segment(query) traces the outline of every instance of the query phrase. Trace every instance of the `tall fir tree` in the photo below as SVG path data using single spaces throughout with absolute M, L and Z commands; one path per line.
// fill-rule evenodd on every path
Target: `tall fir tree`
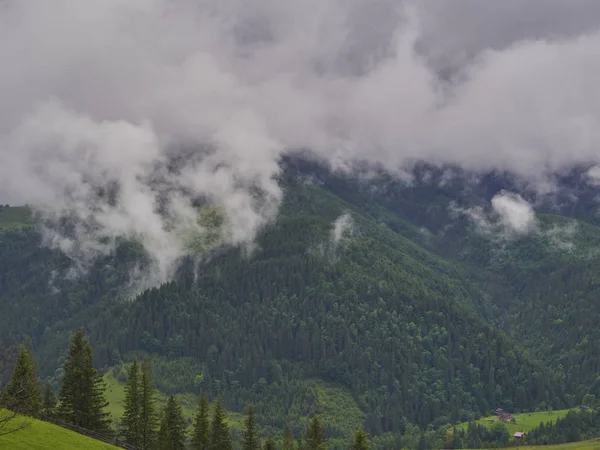
M 245 428 L 242 439 L 243 439 L 242 450 L 259 450 L 260 448 L 259 439 L 256 427 L 254 409 L 250 406 L 248 409 L 247 416 L 245 420 Z
M 417 446 L 417 449 L 420 450 L 427 450 L 427 443 L 426 438 L 424 433 L 421 433 L 419 439 Z
M 195 450 L 208 450 L 210 446 L 210 433 L 209 410 L 208 402 L 204 393 L 202 393 L 200 399 L 197 413 L 194 420 L 192 443 L 192 448 Z
M 141 373 L 140 394 L 141 398 L 140 411 L 140 422 L 141 426 L 140 433 L 140 448 L 146 450 L 154 448 L 156 442 L 157 442 L 158 420 L 156 409 L 155 394 L 151 369 L 149 361 L 146 359 L 142 362 L 141 369 Z
M 229 428 L 225 421 L 225 414 L 220 399 L 217 399 L 214 408 L 211 424 L 211 437 L 210 450 L 232 450 L 232 442 L 229 433 Z
M 124 390 L 125 391 L 124 410 L 121 422 L 123 429 L 123 434 L 127 443 L 138 448 L 141 444 L 142 426 L 141 418 L 142 394 L 140 375 L 140 368 L 137 360 L 135 358 L 128 371 L 127 380 Z
M 57 400 L 55 395 L 50 384 L 45 384 L 43 392 L 42 414 L 44 418 L 51 418 L 54 416 Z
M 299 436 L 297 440 L 297 450 L 306 450 L 306 444 L 301 436 Z
M 263 445 L 263 450 L 276 450 L 276 444 L 273 438 L 268 438 L 265 442 L 264 447 Z
M 326 447 L 326 441 L 322 425 L 318 416 L 315 416 L 311 421 L 308 426 L 305 439 L 305 446 L 306 450 L 324 450 Z
M 352 450 L 368 450 L 370 449 L 369 440 L 367 435 L 361 428 L 355 433 L 352 446 Z
M 283 432 L 283 450 L 294 450 L 294 441 L 293 434 L 292 430 L 289 425 L 286 425 Z
M 182 413 L 181 406 L 176 402 L 174 397 L 170 396 L 164 410 L 160 425 L 158 441 L 158 446 L 159 450 L 184 450 L 186 445 L 186 423 Z
M 11 378 L 6 388 L 2 394 L 2 403 L 7 409 L 20 414 L 31 416 L 37 416 L 41 412 L 42 404 L 42 395 L 34 355 L 31 349 L 28 345 L 21 345 Z
M 59 414 L 62 419 L 70 423 L 92 431 L 105 432 L 109 430 L 109 414 L 104 411 L 108 403 L 104 396 L 105 385 L 99 372 L 93 366 L 93 351 L 89 342 L 84 338 L 83 331 L 79 330 L 73 337 L 63 369 L 63 381 L 59 397 L 60 402 Z

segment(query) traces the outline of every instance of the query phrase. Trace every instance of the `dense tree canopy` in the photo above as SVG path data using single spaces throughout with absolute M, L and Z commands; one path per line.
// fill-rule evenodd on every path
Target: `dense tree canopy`
M 22 207 L 0 210 L 0 338 L 14 344 L 30 338 L 43 375 L 56 387 L 69 378 L 67 371 L 73 354 L 63 354 L 73 331 L 84 325 L 96 352 L 86 356 L 88 370 L 130 363 L 135 356 L 152 358 L 155 385 L 168 394 L 205 392 L 209 400 L 221 397 L 226 408 L 241 412 L 252 403 L 257 421 L 268 430 L 281 430 L 290 424 L 290 435 L 305 438 L 302 419 L 327 412 L 339 419 L 324 421 L 326 436 L 343 441 L 361 425 L 372 436 L 406 433 L 412 424 L 424 428 L 473 419 L 497 407 L 518 410 L 575 405 L 600 395 L 598 343 L 600 339 L 597 270 L 600 266 L 599 254 L 590 250 L 600 244 L 600 231 L 592 214 L 579 204 L 570 210 L 553 209 L 562 215 L 538 214 L 537 233 L 505 241 L 480 234 L 471 221 L 451 211 L 488 205 L 491 197 L 502 189 L 518 189 L 509 179 L 490 174 L 475 185 L 458 176 L 442 183 L 444 172 L 417 166 L 411 187 L 383 172 L 362 180 L 298 160 L 289 160 L 281 179 L 286 195 L 278 219 L 260 233 L 255 251 L 249 255 L 239 248 L 215 248 L 207 258 L 189 255 L 172 281 L 124 302 L 131 270 L 146 267 L 143 252 L 134 242 L 120 242 L 115 253 L 97 260 L 86 274 L 67 278 L 72 263 L 62 254 L 45 248 Z M 334 233 L 336 220 L 344 213 L 350 218 L 339 236 Z M 156 421 L 140 438 L 149 442 L 156 439 Z M 154 416 L 154 406 L 148 402 L 139 413 Z M 562 233 L 573 226 L 578 233 Z M 540 201 L 542 212 L 551 211 Z

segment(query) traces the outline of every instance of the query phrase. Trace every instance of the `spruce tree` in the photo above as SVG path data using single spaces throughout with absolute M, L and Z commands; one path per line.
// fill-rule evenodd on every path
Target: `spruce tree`
M 182 413 L 181 406 L 177 404 L 173 396 L 170 396 L 167 402 L 161 421 L 158 440 L 159 444 L 159 450 L 184 450 L 186 438 L 185 436 L 186 428 L 186 423 Z
M 149 361 L 147 359 L 142 362 L 140 390 L 141 401 L 140 408 L 140 448 L 147 450 L 153 448 L 157 438 L 158 421 L 155 402 L 155 391 L 153 385 L 152 375 Z
M 91 345 L 83 336 L 83 331 L 79 330 L 73 337 L 63 369 L 63 382 L 59 397 L 60 401 L 59 412 L 60 417 L 67 422 L 92 431 L 105 432 L 109 430 L 109 414 L 103 411 L 108 404 L 104 396 L 105 385 L 100 374 L 93 366 L 93 351 Z
M 355 432 L 352 448 L 352 450 L 369 450 L 370 448 L 368 437 L 366 433 L 365 434 L 361 427 L 356 433 Z
M 2 403 L 8 409 L 17 413 L 32 416 L 38 416 L 42 407 L 42 395 L 33 352 L 28 345 L 21 345 L 18 357 L 10 380 L 3 394 L 3 399 Z
M 294 450 L 294 440 L 292 431 L 288 424 L 284 429 L 283 436 L 283 450 Z
M 427 450 L 427 444 L 426 440 L 425 435 L 424 433 L 421 433 L 418 443 L 418 447 L 417 445 L 418 450 Z
M 214 408 L 211 424 L 211 437 L 210 450 L 232 450 L 232 443 L 229 434 L 229 428 L 225 421 L 225 414 L 220 399 L 217 399 Z
M 54 416 L 57 401 L 56 397 L 50 385 L 51 384 L 46 384 L 44 388 L 43 395 L 42 412 L 43 418 L 50 418 Z
M 208 402 L 204 393 L 202 393 L 200 399 L 198 410 L 194 420 L 192 443 L 192 448 L 195 450 L 208 450 L 210 445 L 210 434 L 209 411 Z
M 249 406 L 245 423 L 245 429 L 243 433 L 243 441 L 242 450 L 259 450 L 260 446 L 255 421 L 255 417 L 253 408 Z
M 322 450 L 326 448 L 325 444 L 326 442 L 323 429 L 320 420 L 318 416 L 315 416 L 311 421 L 307 429 L 305 441 L 305 446 L 306 450 Z
M 140 369 L 137 360 L 135 358 L 128 371 L 127 381 L 124 389 L 125 393 L 124 410 L 122 419 L 123 433 L 128 444 L 137 447 L 141 445 L 141 436 L 142 432 L 141 413 L 142 398 L 140 374 Z
M 265 443 L 263 447 L 263 450 L 276 450 L 276 444 L 273 438 L 268 438 Z

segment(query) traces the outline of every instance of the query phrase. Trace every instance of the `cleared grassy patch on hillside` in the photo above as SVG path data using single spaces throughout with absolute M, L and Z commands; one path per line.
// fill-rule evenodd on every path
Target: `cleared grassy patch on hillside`
M 513 416 L 516 420 L 516 423 L 512 423 L 504 422 L 511 436 L 516 432 L 522 431 L 527 432 L 535 428 L 540 425 L 540 423 L 554 422 L 558 419 L 564 417 L 572 409 L 563 409 L 563 410 L 523 413 L 514 414 Z M 498 418 L 495 416 L 490 416 L 479 419 L 476 423 L 491 428 L 492 425 L 498 422 Z M 469 423 L 462 423 L 456 429 L 466 429 Z
M 20 426 L 25 422 L 27 427 L 13 433 L 4 436 L 0 436 L 0 449 L 21 450 L 45 450 L 49 449 L 62 450 L 77 450 L 81 449 L 92 450 L 111 450 L 119 448 L 60 427 L 50 423 L 28 418 L 18 417 L 12 421 L 7 425 L 7 429 Z
M 121 418 L 123 413 L 123 405 L 125 398 L 125 394 L 124 390 L 125 384 L 114 377 L 111 370 L 103 376 L 106 383 L 106 389 L 105 393 L 109 405 L 107 409 L 111 414 L 114 423 Z M 174 396 L 181 407 L 186 422 L 191 426 L 196 410 L 199 398 L 193 394 L 178 394 Z M 244 418 L 242 414 L 229 412 L 227 414 L 227 420 L 231 428 L 242 429 Z M 156 398 L 158 411 L 160 412 L 166 403 L 168 396 L 158 391 Z
M 7 207 L 3 205 L 0 205 L 0 232 L 8 231 L 15 229 L 31 227 L 35 224 L 32 217 L 31 210 L 27 207 Z
M 317 400 L 318 409 L 322 411 L 320 415 L 323 420 L 323 422 L 340 430 L 346 435 L 350 436 L 359 428 L 363 425 L 364 419 L 364 414 L 358 406 L 355 400 L 349 392 L 338 386 L 323 382 L 319 380 L 312 380 L 308 382 L 316 389 L 318 402 Z

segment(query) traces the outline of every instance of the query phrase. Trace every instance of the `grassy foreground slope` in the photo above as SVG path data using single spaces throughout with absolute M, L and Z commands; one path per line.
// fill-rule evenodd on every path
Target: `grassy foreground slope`
M 25 421 L 28 423 L 27 427 L 11 434 L 0 436 L 0 449 L 21 450 L 46 450 L 50 448 L 57 450 L 77 450 L 81 449 L 92 450 L 110 450 L 119 448 L 49 423 L 33 419 L 27 419 L 19 417 L 6 426 L 18 427 Z
M 600 439 L 590 440 L 570 443 L 564 444 L 551 445 L 543 446 L 520 446 L 516 448 L 523 450 L 535 450 L 539 449 L 546 450 L 600 450 Z

